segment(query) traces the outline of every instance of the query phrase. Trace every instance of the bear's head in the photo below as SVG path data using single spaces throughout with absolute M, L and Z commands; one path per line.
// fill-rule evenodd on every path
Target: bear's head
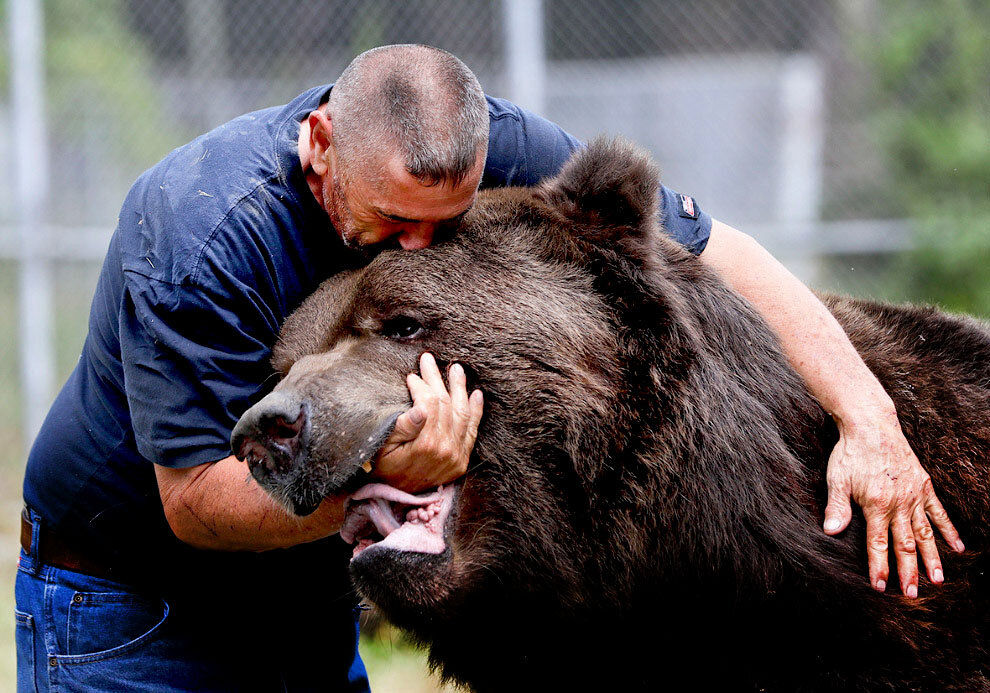
M 600 139 L 573 156 L 558 176 L 532 189 L 485 190 L 454 236 L 421 251 L 384 251 L 364 268 L 338 275 L 323 284 L 285 323 L 272 362 L 284 377 L 272 393 L 243 415 L 232 436 L 233 449 L 264 488 L 296 514 L 310 513 L 327 495 L 354 492 L 342 536 L 358 543 L 351 570 L 359 590 L 396 622 L 413 626 L 427 613 L 439 614 L 468 598 L 481 585 L 520 586 L 527 592 L 567 600 L 592 557 L 587 532 L 617 532 L 596 540 L 636 542 L 636 536 L 594 523 L 607 500 L 610 512 L 634 512 L 635 503 L 622 488 L 626 465 L 643 445 L 643 420 L 663 421 L 668 401 L 674 401 L 693 358 L 691 321 L 673 319 L 683 300 L 670 273 L 708 281 L 693 257 L 662 233 L 658 217 L 659 175 L 647 156 L 625 141 Z M 442 492 L 413 497 L 372 482 L 362 467 L 376 455 L 400 414 L 412 405 L 404 380 L 427 350 L 443 364 L 463 363 L 470 387 L 483 390 L 486 409 L 467 476 Z M 439 502 L 440 512 L 428 523 L 405 522 L 410 507 Z M 659 531 L 642 520 L 630 518 L 640 532 Z

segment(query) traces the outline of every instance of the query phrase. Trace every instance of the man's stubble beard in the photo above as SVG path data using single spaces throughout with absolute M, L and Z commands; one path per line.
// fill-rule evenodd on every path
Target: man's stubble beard
M 357 253 L 367 261 L 383 251 L 400 248 L 397 236 L 374 244 L 362 243 L 360 239 L 360 234 L 353 222 L 353 218 L 345 197 L 343 185 L 338 174 L 334 174 L 331 178 L 331 185 L 329 191 L 325 186 L 323 191 L 324 205 L 331 222 L 346 248 Z
M 338 174 L 333 174 L 330 189 L 323 188 L 324 205 L 331 222 L 346 248 L 358 254 L 368 261 L 384 250 L 400 248 L 397 235 L 374 244 L 364 243 L 360 240 L 360 233 L 353 222 L 353 218 L 345 197 L 343 185 Z
M 347 248 L 356 250 L 361 248 L 361 244 L 356 239 L 357 233 L 352 220 L 352 216 L 344 195 L 343 186 L 338 175 L 334 173 L 331 180 L 331 191 L 324 187 L 323 193 L 324 199 L 324 208 L 326 209 L 331 222 Z

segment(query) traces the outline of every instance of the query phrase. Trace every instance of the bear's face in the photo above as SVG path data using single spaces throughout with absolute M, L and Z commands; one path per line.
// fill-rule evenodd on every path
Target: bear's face
M 623 319 L 617 316 L 616 284 L 634 281 L 661 242 L 654 218 L 658 176 L 644 157 L 625 145 L 598 143 L 570 162 L 561 175 L 535 189 L 484 192 L 454 238 L 419 252 L 387 251 L 363 268 L 339 275 L 322 285 L 285 324 L 272 362 L 284 377 L 273 392 L 243 416 L 232 437 L 234 453 L 246 460 L 259 483 L 292 511 L 306 515 L 328 494 L 353 493 L 341 536 L 356 544 L 351 570 L 360 590 L 397 622 L 444 610 L 487 581 L 518 582 L 531 591 L 567 589 L 585 556 L 580 534 L 598 475 L 625 440 L 629 410 Z M 468 474 L 462 481 L 433 493 L 412 496 L 373 481 L 362 468 L 377 453 L 400 414 L 412 405 L 404 380 L 427 350 L 442 364 L 462 363 L 468 376 L 468 387 L 484 391 L 486 410 Z M 429 522 L 411 510 L 429 506 Z M 547 555 L 546 546 L 563 547 L 559 554 Z

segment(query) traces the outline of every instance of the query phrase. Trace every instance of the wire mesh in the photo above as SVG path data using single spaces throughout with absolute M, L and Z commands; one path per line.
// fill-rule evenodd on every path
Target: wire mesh
M 43 3 L 50 193 L 43 213 L 55 269 L 57 371 L 61 382 L 77 358 L 86 327 L 86 310 L 101 256 L 128 187 L 138 174 L 174 147 L 240 113 L 285 102 L 311 85 L 332 81 L 356 53 L 379 44 L 414 42 L 437 45 L 461 57 L 494 96 L 530 95 L 532 106 L 582 139 L 604 132 L 626 134 L 652 151 L 669 186 L 695 196 L 706 210 L 754 235 L 777 252 L 801 259 L 819 252 L 873 254 L 902 247 L 918 180 L 904 178 L 913 165 L 927 166 L 923 147 L 956 146 L 977 173 L 952 206 L 986 203 L 988 120 L 988 5 L 977 0 L 623 0 L 90 0 L 47 0 Z M 9 33 L 19 28 L 5 26 L 0 43 L 0 224 L 0 389 L 0 445 L 7 500 L 15 504 L 24 455 L 18 444 L 21 410 L 16 369 L 16 274 L 18 257 L 11 160 L 18 133 L 11 131 Z M 522 46 L 507 19 L 511 5 L 542 25 L 539 45 Z M 523 48 L 537 58 L 530 67 L 540 93 L 522 91 L 509 59 Z M 962 120 L 960 143 L 932 141 L 927 125 Z M 950 168 L 935 172 L 949 197 L 958 186 Z
M 512 0 L 544 25 L 539 46 L 530 46 L 543 90 L 531 105 L 582 139 L 604 132 L 625 134 L 653 151 L 668 186 L 693 195 L 717 217 L 752 233 L 775 251 L 798 258 L 814 250 L 898 248 L 905 226 L 899 222 L 910 210 L 894 188 L 898 175 L 882 135 L 892 106 L 908 110 L 945 79 L 953 44 L 934 40 L 918 47 L 915 72 L 892 92 L 878 91 L 884 46 L 917 30 L 919 4 L 874 0 L 640 0 Z M 127 189 L 136 176 L 172 148 L 240 113 L 285 102 L 310 85 L 332 81 L 355 54 L 376 44 L 426 42 L 456 53 L 476 72 L 489 94 L 524 95 L 507 70 L 510 56 L 521 48 L 506 20 L 509 0 L 109 0 L 44 2 L 47 128 L 50 156 L 50 192 L 45 209 L 49 243 L 64 263 L 97 262 Z M 0 241 L 8 277 L 17 255 L 10 165 L 0 167 Z M 17 133 L 11 132 L 7 43 L 0 60 L 0 158 L 9 161 Z M 13 338 L 0 341 L 0 360 L 11 365 Z M 92 271 L 80 290 L 85 295 L 92 284 Z M 986 26 L 986 12 L 970 11 Z

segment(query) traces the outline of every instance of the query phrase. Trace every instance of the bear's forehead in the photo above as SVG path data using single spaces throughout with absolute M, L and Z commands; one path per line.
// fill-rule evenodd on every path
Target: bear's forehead
M 521 262 L 536 260 L 541 254 L 541 247 L 546 244 L 537 241 L 548 235 L 558 235 L 566 230 L 551 227 L 552 217 L 542 205 L 533 203 L 532 193 L 513 190 L 514 195 L 501 195 L 497 197 L 490 194 L 504 191 L 482 191 L 479 201 L 450 236 L 436 241 L 428 248 L 415 251 L 391 250 L 381 254 L 368 268 L 410 266 L 437 269 L 439 263 L 461 263 L 484 264 L 488 258 L 495 263 L 517 260 Z

